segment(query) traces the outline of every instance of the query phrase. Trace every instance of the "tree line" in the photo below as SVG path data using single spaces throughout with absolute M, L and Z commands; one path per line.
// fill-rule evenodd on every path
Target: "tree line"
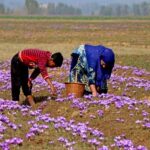
M 133 4 L 132 6 L 126 5 L 120 5 L 118 4 L 113 6 L 109 5 L 111 6 L 101 6 L 98 12 L 99 13 L 94 14 L 96 15 L 105 16 L 150 16 L 150 3 L 144 2 L 143 2 L 139 4 Z
M 74 16 L 72 15 L 79 16 L 85 15 L 96 16 L 150 16 L 150 3 L 148 2 L 144 2 L 137 4 L 130 5 L 124 4 L 108 5 L 104 5 L 102 6 L 97 4 L 93 7 L 92 5 L 85 5 L 80 8 L 76 8 L 72 6 L 70 6 L 64 3 L 59 3 L 57 4 L 53 3 L 49 3 L 46 5 L 42 4 L 44 5 L 38 3 L 37 0 L 25 0 L 25 5 L 23 9 L 19 10 L 12 10 L 8 8 L 5 8 L 4 4 L 1 3 L 0 6 L 0 14 L 16 14 L 17 11 L 22 12 L 17 14 L 21 15 L 19 14 L 26 15 L 43 15 L 54 16 L 67 15 Z M 83 10 L 89 10 L 91 11 L 87 13 Z

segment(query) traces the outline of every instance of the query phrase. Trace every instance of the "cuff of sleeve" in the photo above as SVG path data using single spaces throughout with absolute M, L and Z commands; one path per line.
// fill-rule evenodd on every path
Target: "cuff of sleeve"
M 89 85 L 94 84 L 96 83 L 92 80 L 89 80 Z
M 45 81 L 48 77 L 49 79 L 49 76 L 45 76 L 44 79 Z

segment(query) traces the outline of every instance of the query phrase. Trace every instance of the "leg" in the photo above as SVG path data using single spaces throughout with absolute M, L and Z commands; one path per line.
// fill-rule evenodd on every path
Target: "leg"
M 17 101 L 19 101 L 20 90 L 21 82 L 20 73 L 21 75 L 20 70 L 20 64 L 18 60 L 18 55 L 16 55 L 12 58 L 11 63 L 11 86 L 12 100 Z
M 28 67 L 24 66 L 22 66 L 21 81 L 22 89 L 25 96 L 26 96 L 29 103 L 33 108 L 35 104 L 32 94 L 31 89 L 33 87 L 30 88 L 28 85 L 28 73 L 29 75 L 28 71 Z

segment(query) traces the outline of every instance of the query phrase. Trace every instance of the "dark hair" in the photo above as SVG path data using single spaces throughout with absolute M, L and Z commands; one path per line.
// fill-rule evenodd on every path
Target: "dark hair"
M 56 67 L 61 67 L 61 66 L 63 62 L 63 57 L 61 53 L 59 52 L 52 54 L 51 58 L 53 58 L 54 63 L 55 61 Z

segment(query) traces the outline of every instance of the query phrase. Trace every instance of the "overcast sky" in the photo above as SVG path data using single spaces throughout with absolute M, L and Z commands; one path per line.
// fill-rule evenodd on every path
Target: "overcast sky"
M 140 3 L 145 1 L 146 2 L 150 2 L 150 0 L 36 0 L 37 2 L 42 3 L 58 3 L 60 2 L 65 3 L 69 5 L 74 5 L 72 6 L 77 7 L 81 9 L 84 7 L 84 9 L 86 4 L 91 5 L 93 5 L 94 3 L 98 3 L 96 4 L 95 5 L 99 4 L 97 5 L 103 5 L 116 4 L 120 3 L 118 4 L 126 4 L 131 5 L 135 3 Z M 20 8 L 24 7 L 25 0 L 0 0 L 0 3 L 4 4 L 7 8 L 11 8 L 14 9 L 18 8 L 22 9 Z
M 51 2 L 55 3 L 54 2 L 56 3 L 61 2 L 74 5 L 78 5 L 86 3 L 92 3 L 97 2 L 99 4 L 103 4 L 101 5 L 107 4 L 105 5 L 115 3 L 130 4 L 144 2 L 142 1 L 150 2 L 150 0 L 37 0 L 38 2 L 43 3 L 47 3 Z M 23 5 L 25 1 L 26 0 L 0 0 L 0 3 L 3 3 L 7 5 L 17 5 L 15 6 L 19 5 Z

